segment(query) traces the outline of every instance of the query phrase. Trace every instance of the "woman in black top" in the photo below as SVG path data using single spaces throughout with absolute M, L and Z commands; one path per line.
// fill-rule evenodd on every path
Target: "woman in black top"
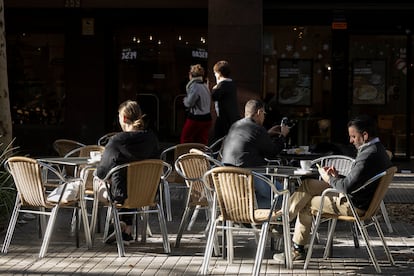
M 111 137 L 105 148 L 101 161 L 97 168 L 96 175 L 98 178 L 103 179 L 111 169 L 118 165 L 151 158 L 159 158 L 159 145 L 157 136 L 151 130 L 147 130 L 143 119 L 144 115 L 142 114 L 141 109 L 137 102 L 128 100 L 122 103 L 119 107 L 118 111 L 119 123 L 123 131 Z M 114 201 L 122 204 L 127 197 L 126 176 L 126 170 L 113 174 L 111 180 L 111 192 Z M 124 215 L 122 219 L 127 225 L 124 232 L 129 236 L 132 223 L 130 216 Z
M 214 65 L 213 69 L 217 82 L 217 83 L 212 89 L 212 99 L 214 102 L 216 114 L 217 116 L 214 128 L 214 136 L 213 141 L 214 141 L 226 135 L 228 132 L 232 124 L 240 118 L 240 112 L 238 107 L 237 94 L 237 89 L 235 84 L 230 77 L 230 69 L 229 65 L 227 61 L 219 61 Z

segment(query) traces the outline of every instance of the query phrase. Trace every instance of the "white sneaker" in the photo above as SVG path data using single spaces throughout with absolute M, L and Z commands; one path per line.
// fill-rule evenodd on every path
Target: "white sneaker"
M 304 252 L 300 252 L 296 250 L 292 249 L 291 253 L 292 255 L 291 257 L 293 262 L 298 261 L 304 261 L 306 258 L 306 253 Z M 273 255 L 273 259 L 279 263 L 282 264 L 284 264 L 286 260 L 285 255 L 285 253 L 277 253 Z

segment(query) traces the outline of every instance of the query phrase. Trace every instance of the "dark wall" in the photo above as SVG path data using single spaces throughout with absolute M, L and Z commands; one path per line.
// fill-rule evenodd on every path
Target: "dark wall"
M 227 1 L 215 0 L 209 0 L 209 7 L 208 29 L 209 39 L 208 45 L 209 59 L 209 66 L 210 78 L 214 78 L 212 72 L 212 68 L 215 63 L 220 60 L 228 60 L 231 66 L 232 73 L 232 77 L 238 85 L 240 101 L 245 102 L 245 98 L 249 98 L 252 94 L 260 97 L 262 89 L 262 72 L 263 68 L 262 63 L 262 1 L 243 1 L 231 0 Z M 245 94 L 249 96 L 242 96 Z
M 98 137 L 105 133 L 105 119 L 109 115 L 105 109 L 105 103 L 106 93 L 105 80 L 107 77 L 105 74 L 105 59 L 110 57 L 105 57 L 104 29 L 101 25 L 101 21 L 95 19 L 95 35 L 82 35 L 81 17 L 75 17 L 70 19 L 72 22 L 71 26 L 67 28 L 65 51 L 65 67 L 67 103 L 65 113 L 65 136 L 75 136 L 83 142 L 89 144 L 96 143 Z M 111 115 L 116 117 L 116 113 Z

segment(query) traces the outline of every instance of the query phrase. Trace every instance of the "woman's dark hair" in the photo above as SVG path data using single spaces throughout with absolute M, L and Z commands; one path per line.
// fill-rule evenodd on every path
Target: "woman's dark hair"
M 360 115 L 348 121 L 348 127 L 353 127 L 360 133 L 367 132 L 370 138 L 371 137 L 376 137 L 377 135 L 377 128 L 376 121 L 371 117 L 367 115 Z

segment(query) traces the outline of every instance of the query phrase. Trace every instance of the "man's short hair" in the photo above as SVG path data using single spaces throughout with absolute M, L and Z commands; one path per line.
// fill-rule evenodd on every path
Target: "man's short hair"
M 360 115 L 352 119 L 348 122 L 348 127 L 353 127 L 360 133 L 367 132 L 370 138 L 371 137 L 376 137 L 377 135 L 377 127 L 376 122 L 373 118 L 368 115 L 363 114 L 365 115 Z
M 213 71 L 216 72 L 220 73 L 223 77 L 228 78 L 230 77 L 230 67 L 228 62 L 224 60 L 220 60 L 222 61 L 218 61 L 213 67 Z
M 249 116 L 249 117 L 253 115 L 260 109 L 264 109 L 264 104 L 262 101 L 254 99 L 250 99 L 245 105 L 245 116 Z

